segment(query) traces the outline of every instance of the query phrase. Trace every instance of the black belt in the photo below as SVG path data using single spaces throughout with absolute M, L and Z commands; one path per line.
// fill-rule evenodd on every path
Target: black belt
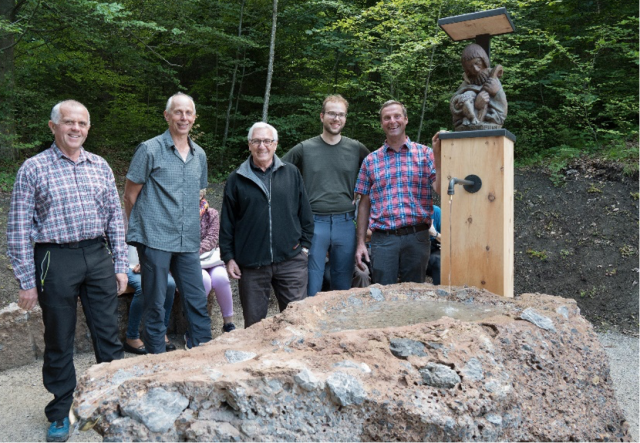
M 78 241 L 79 242 L 72 242 L 59 244 L 55 243 L 37 243 L 37 245 L 48 246 L 57 246 L 61 248 L 68 248 L 73 249 L 84 248 L 97 243 L 105 242 L 105 239 L 102 237 L 97 237 L 97 238 Z
M 393 230 L 379 230 L 375 231 L 380 233 L 388 236 L 391 235 L 402 236 L 414 233 L 425 231 L 430 229 L 431 223 L 425 224 L 414 225 L 412 226 L 407 226 Z

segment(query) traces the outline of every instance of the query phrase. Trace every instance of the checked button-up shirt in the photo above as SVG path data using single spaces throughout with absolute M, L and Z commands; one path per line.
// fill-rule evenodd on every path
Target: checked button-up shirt
M 23 290 L 35 288 L 35 269 L 33 243 L 69 243 L 106 236 L 110 243 L 116 273 L 126 273 L 128 266 L 121 204 L 112 170 L 103 158 L 82 149 L 78 160 L 74 162 L 64 155 L 54 143 L 48 150 L 26 160 L 18 171 L 13 190 L 8 218 L 7 233 L 8 252 L 15 275 Z
M 433 214 L 432 199 L 432 191 L 436 178 L 434 155 L 430 147 L 413 142 L 408 138 L 398 153 L 385 143 L 382 147 L 367 156 L 363 162 L 356 183 L 355 192 L 364 195 L 369 195 L 371 206 L 369 222 L 369 228 L 373 230 L 393 230 L 407 226 L 429 223 Z

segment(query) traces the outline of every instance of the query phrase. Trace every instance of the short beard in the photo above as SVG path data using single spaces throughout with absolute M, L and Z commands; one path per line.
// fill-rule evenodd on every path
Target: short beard
M 475 78 L 470 78 L 469 80 L 472 84 L 480 86 L 485 84 L 484 83 L 488 80 L 490 73 L 490 69 L 486 69 L 477 74 L 479 75 L 475 76 Z
M 324 126 L 324 130 L 333 135 L 339 135 L 344 127 L 345 126 L 340 127 L 337 131 L 332 128 L 331 127 L 329 124 L 326 124 L 322 126 Z

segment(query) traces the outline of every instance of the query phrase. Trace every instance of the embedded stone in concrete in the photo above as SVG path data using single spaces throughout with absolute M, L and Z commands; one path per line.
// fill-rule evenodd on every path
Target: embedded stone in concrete
M 439 388 L 445 388 L 447 389 L 452 388 L 456 385 L 461 382 L 460 376 L 452 369 L 445 365 L 429 362 L 425 368 L 419 370 L 420 373 L 425 384 Z
M 304 368 L 303 370 L 294 376 L 295 382 L 306 391 L 311 391 L 323 388 L 324 383 L 320 380 L 308 369 Z
M 407 359 L 411 354 L 420 357 L 428 355 L 424 351 L 424 344 L 420 342 L 414 340 L 406 339 L 391 339 L 390 342 L 390 350 L 393 355 L 399 358 Z
M 231 350 L 228 350 L 224 353 L 226 358 L 229 363 L 235 363 L 244 361 L 249 360 L 255 357 L 256 353 Z
M 290 305 L 282 314 L 268 318 L 246 330 L 237 330 L 193 350 L 137 357 L 92 367 L 80 381 L 73 408 L 83 429 L 93 426 L 106 440 L 179 441 L 543 441 L 629 441 L 628 427 L 614 396 L 606 356 L 592 328 L 571 300 L 539 294 L 507 299 L 473 288 L 453 288 L 447 296 L 440 295 L 431 285 L 405 284 L 379 287 L 383 300 L 375 300 L 368 288 L 322 294 Z M 130 407 L 150 399 L 157 388 L 175 396 L 177 407 L 157 425 Z M 528 308 L 553 323 L 553 331 L 521 319 Z M 164 413 L 165 401 L 147 401 L 147 418 Z M 393 355 L 398 340 L 423 346 L 416 351 Z M 228 351 L 255 354 L 248 360 L 228 358 Z
M 555 328 L 553 322 L 550 318 L 544 316 L 538 313 L 532 308 L 526 308 L 522 313 L 520 317 L 521 318 L 528 321 L 545 330 L 555 332 Z M 565 314 L 561 312 L 560 312 L 566 318 Z
M 160 433 L 168 431 L 172 428 L 175 421 L 182 412 L 189 405 L 189 400 L 177 392 L 168 392 L 161 388 L 152 388 L 138 399 L 134 398 L 122 406 L 122 412 L 127 416 L 144 424 L 151 432 Z
M 326 382 L 333 399 L 342 406 L 348 406 L 354 404 L 359 405 L 363 403 L 366 397 L 366 393 L 361 383 L 357 378 L 341 372 L 334 372 L 328 377 Z
M 371 287 L 370 289 L 370 293 L 371 297 L 378 301 L 383 301 L 384 299 L 384 295 L 383 297 L 382 292 L 379 288 L 375 287 Z

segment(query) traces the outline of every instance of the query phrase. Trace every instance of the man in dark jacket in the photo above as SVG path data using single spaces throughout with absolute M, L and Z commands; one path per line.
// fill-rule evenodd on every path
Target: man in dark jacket
M 251 155 L 240 167 L 229 176 L 225 188 L 222 211 L 219 241 L 221 256 L 231 277 L 239 280 L 239 291 L 246 328 L 266 318 L 270 293 L 269 282 L 274 290 L 281 312 L 290 302 L 304 299 L 307 293 L 308 273 L 308 249 L 311 245 L 314 229 L 313 217 L 300 172 L 294 165 L 284 163 L 274 154 L 278 143 L 278 132 L 270 125 L 260 122 L 253 125 L 249 131 L 248 138 Z

